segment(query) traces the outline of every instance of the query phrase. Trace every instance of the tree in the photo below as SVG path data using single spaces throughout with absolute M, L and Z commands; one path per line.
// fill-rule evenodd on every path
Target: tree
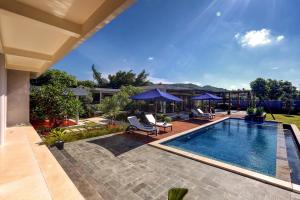
M 269 92 L 269 88 L 268 84 L 266 80 L 262 78 L 257 78 L 257 79 L 253 81 L 250 83 L 251 89 L 256 96 L 260 99 L 264 99 L 264 98 L 268 97 Z
M 75 77 L 63 71 L 55 69 L 53 69 L 46 71 L 46 72 L 36 79 L 32 79 L 31 82 L 31 84 L 35 86 L 39 86 L 51 84 L 58 84 L 62 85 L 66 87 L 77 87 L 77 81 Z
M 288 95 L 292 98 L 296 98 L 297 94 L 297 88 L 293 86 L 291 82 L 287 81 L 280 81 L 279 83 L 283 93 L 283 95 Z
M 95 105 L 91 104 L 93 103 L 93 99 L 92 94 L 90 91 L 87 96 L 83 96 L 79 97 L 79 99 L 82 105 L 83 111 L 81 115 L 81 117 L 83 117 L 87 118 L 93 116 L 94 112 L 96 109 Z
M 293 111 L 295 106 L 294 104 L 294 100 L 297 96 L 297 91 L 296 87 L 293 86 L 291 82 L 285 81 L 280 81 L 280 86 L 283 93 L 281 100 L 283 101 L 283 106 L 284 108 L 288 113 L 289 114 Z
M 93 75 L 94 80 L 97 82 L 97 86 L 100 87 L 107 87 L 108 81 L 104 78 L 102 77 L 102 73 L 99 72 L 95 67 L 95 65 L 92 65 L 92 69 Z
M 78 87 L 90 88 L 94 88 L 98 85 L 93 81 L 89 80 L 78 80 L 77 83 Z
M 107 97 L 103 99 L 99 105 L 99 108 L 111 121 L 112 124 L 114 120 L 115 120 L 117 115 L 119 114 L 121 109 L 120 107 L 119 100 L 118 101 L 117 96 L 113 96 L 111 97 Z
M 268 98 L 272 100 L 276 100 L 280 98 L 281 97 L 283 93 L 280 82 L 276 80 L 268 79 L 267 82 L 269 90 L 268 97 Z
M 118 99 L 120 108 L 121 110 L 125 110 L 128 109 L 129 105 L 133 102 L 130 98 L 130 96 L 132 96 L 142 92 L 144 90 L 142 89 L 137 87 L 131 86 L 122 86 L 119 92 L 113 95 Z
M 135 86 L 144 86 L 149 84 L 151 82 L 147 79 L 149 75 L 150 74 L 146 73 L 146 71 L 144 70 L 138 74 L 135 80 Z
M 98 107 L 107 117 L 113 121 L 114 120 L 115 120 L 117 115 L 122 111 L 127 111 L 133 109 L 135 109 L 138 105 L 139 104 L 133 101 L 129 98 L 129 97 L 134 95 L 143 91 L 141 88 L 139 88 L 132 86 L 122 86 L 120 91 L 112 96 L 113 97 L 107 97 L 101 101 L 101 102 Z
M 74 117 L 78 114 L 82 114 L 82 107 L 80 102 L 68 88 L 64 85 L 59 84 L 56 83 L 52 84 L 44 85 L 37 88 L 33 88 L 33 89 L 30 95 L 31 116 L 32 120 L 39 120 L 48 119 L 54 123 L 54 127 L 58 126 L 57 120 L 65 119 L 63 118 L 68 117 Z
M 108 76 L 109 82 L 109 86 L 112 88 L 120 88 L 122 86 L 134 85 L 135 81 L 135 73 L 131 70 L 127 72 L 121 70 L 116 73 L 116 74 Z

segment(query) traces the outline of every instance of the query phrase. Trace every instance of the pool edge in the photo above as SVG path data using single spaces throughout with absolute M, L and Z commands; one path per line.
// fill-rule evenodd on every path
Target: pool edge
M 210 125 L 215 124 L 227 119 L 229 119 L 232 117 L 224 117 L 224 118 L 214 121 L 180 133 L 155 141 L 148 144 L 148 145 L 179 155 L 208 165 L 238 174 L 242 176 L 254 179 L 261 182 L 265 183 L 296 193 L 300 193 L 300 185 L 295 184 L 291 182 L 289 182 L 265 175 L 249 170 L 226 163 L 195 154 L 178 149 L 160 144 L 162 143 L 178 137 L 192 132 Z M 297 127 L 293 124 L 291 124 L 291 128 L 297 128 L 292 131 L 295 131 L 299 138 L 295 137 L 298 143 L 300 144 L 300 132 Z

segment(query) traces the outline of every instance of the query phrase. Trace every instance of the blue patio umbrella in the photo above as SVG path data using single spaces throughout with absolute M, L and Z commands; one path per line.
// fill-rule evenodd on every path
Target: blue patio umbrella
M 215 95 L 208 93 L 204 93 L 204 94 L 197 96 L 193 97 L 192 100 L 221 100 L 222 98 L 223 97 L 219 97 Z
M 203 100 L 201 101 L 205 100 L 209 100 L 209 111 L 210 109 L 210 101 L 213 100 L 220 100 L 223 98 L 209 93 L 204 93 L 204 94 L 197 96 L 193 97 L 192 100 Z
M 172 101 L 179 102 L 183 101 L 183 100 L 173 95 L 163 92 L 158 89 L 154 89 L 152 90 L 146 91 L 130 97 L 131 99 L 136 100 L 153 101 L 168 101 L 168 102 Z
M 130 97 L 133 100 L 138 100 L 151 101 L 155 101 L 155 115 L 157 111 L 157 101 L 175 102 L 182 102 L 183 100 L 173 95 L 169 94 L 165 92 L 163 92 L 158 89 L 151 89 L 153 90 L 146 91 Z M 155 116 L 156 118 L 156 115 Z

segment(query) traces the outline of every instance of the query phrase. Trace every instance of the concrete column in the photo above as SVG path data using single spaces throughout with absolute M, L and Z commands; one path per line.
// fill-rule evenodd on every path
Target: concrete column
M 30 74 L 29 72 L 14 70 L 7 70 L 7 124 L 8 126 L 12 126 L 29 123 L 29 111 L 30 79 Z
M 5 138 L 6 127 L 7 119 L 7 73 L 5 67 L 5 59 L 3 54 L 0 54 L 0 146 L 4 144 Z
M 76 116 L 76 123 L 78 126 L 79 122 L 79 111 L 77 111 Z M 79 100 L 79 96 L 76 96 L 76 99 Z
M 101 103 L 102 99 L 102 92 L 100 90 L 99 95 L 99 103 Z

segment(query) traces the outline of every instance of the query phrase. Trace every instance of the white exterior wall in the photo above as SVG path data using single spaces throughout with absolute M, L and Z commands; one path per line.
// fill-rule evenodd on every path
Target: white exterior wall
M 3 54 L 0 54 L 0 145 L 3 145 L 5 140 L 5 136 L 7 119 L 7 96 L 7 73 L 5 67 L 5 58 Z

